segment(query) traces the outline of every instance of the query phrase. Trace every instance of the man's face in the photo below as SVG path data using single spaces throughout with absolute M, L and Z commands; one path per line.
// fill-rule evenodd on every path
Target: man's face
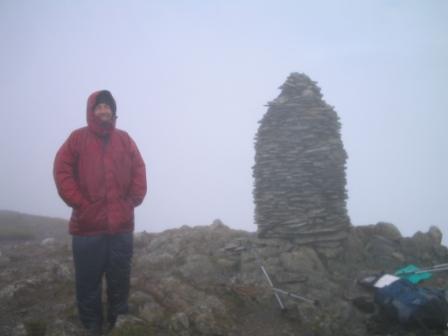
M 113 113 L 110 106 L 104 103 L 100 103 L 95 107 L 94 112 L 95 117 L 99 119 L 100 121 L 105 122 L 111 122 L 113 117 Z

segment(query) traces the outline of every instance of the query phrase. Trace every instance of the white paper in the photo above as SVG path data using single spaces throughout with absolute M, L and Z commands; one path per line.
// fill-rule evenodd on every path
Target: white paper
M 393 275 L 387 274 L 385 274 L 375 282 L 374 287 L 378 288 L 382 288 L 400 279 L 399 277 Z

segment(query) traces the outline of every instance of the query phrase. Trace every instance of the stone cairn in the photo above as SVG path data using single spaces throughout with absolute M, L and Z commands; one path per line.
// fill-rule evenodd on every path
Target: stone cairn
M 268 110 L 262 118 L 255 140 L 256 153 L 253 174 L 255 181 L 254 195 L 255 209 L 255 220 L 258 226 L 258 237 L 263 238 L 285 238 L 293 240 L 297 244 L 306 244 L 315 243 L 322 246 L 337 247 L 346 238 L 350 223 L 346 208 L 346 184 L 345 165 L 347 157 L 341 138 L 339 118 L 333 108 L 324 101 L 319 87 L 306 74 L 292 73 L 281 87 L 281 94 L 273 101 L 267 104 Z

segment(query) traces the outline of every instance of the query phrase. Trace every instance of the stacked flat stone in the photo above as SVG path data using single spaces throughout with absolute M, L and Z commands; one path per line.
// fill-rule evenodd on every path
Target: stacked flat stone
M 268 110 L 262 119 L 255 140 L 256 153 L 253 174 L 255 181 L 254 193 L 255 211 L 255 220 L 258 226 L 258 236 L 263 238 L 286 238 L 305 244 L 319 242 L 324 243 L 337 244 L 346 238 L 350 223 L 346 208 L 346 182 L 345 167 L 347 156 L 341 139 L 339 118 L 333 108 L 324 101 L 319 87 L 306 74 L 292 73 L 281 87 L 281 94 L 273 101 L 267 104 Z

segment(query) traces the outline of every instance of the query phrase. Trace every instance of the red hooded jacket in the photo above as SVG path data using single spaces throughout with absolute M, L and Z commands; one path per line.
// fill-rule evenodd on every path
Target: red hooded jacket
M 95 117 L 93 112 L 97 96 L 103 91 L 97 91 L 90 95 L 87 104 L 87 126 L 73 131 L 57 153 L 54 164 L 54 177 L 59 194 L 66 204 L 73 208 L 69 226 L 70 233 L 74 235 L 84 235 L 113 234 L 121 232 L 132 232 L 134 228 L 134 207 L 138 206 L 143 200 L 147 191 L 145 164 L 135 143 L 127 133 L 115 128 L 115 117 L 113 123 L 105 126 Z

